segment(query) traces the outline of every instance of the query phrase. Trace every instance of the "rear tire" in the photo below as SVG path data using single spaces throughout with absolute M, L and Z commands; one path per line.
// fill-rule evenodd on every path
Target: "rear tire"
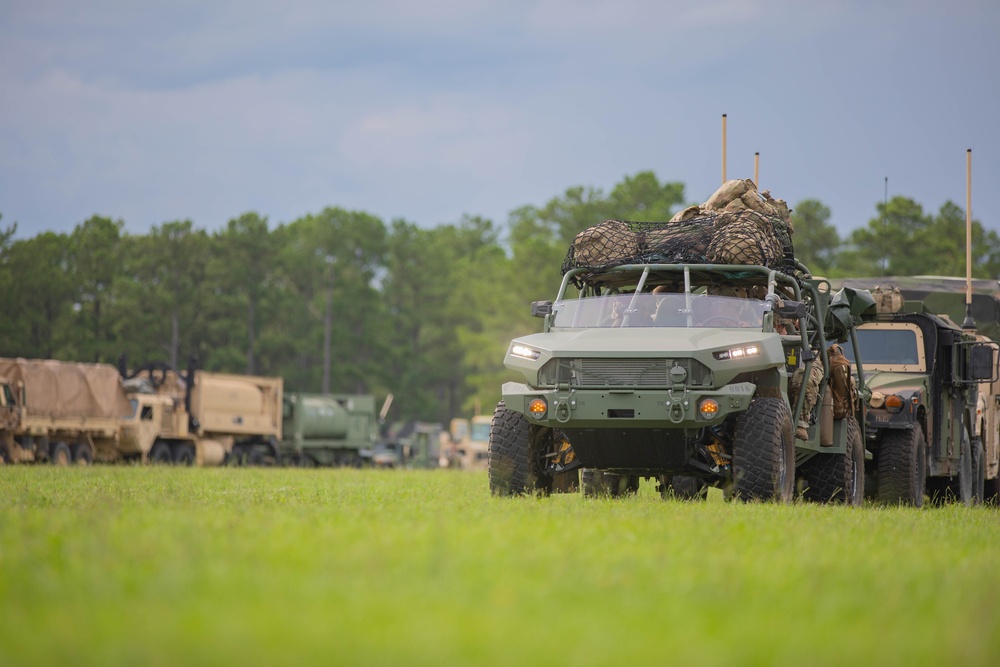
M 585 468 L 581 474 L 581 483 L 585 497 L 617 497 L 637 493 L 639 486 L 639 477 L 630 475 L 624 475 Z
M 70 449 L 66 443 L 62 442 L 56 442 L 51 445 L 50 454 L 50 461 L 53 465 L 60 466 L 68 466 L 72 461 Z
M 887 430 L 883 435 L 878 454 L 878 497 L 881 502 L 889 504 L 905 504 L 920 508 L 923 504 L 926 482 L 926 444 L 922 427 L 917 423 L 913 429 L 897 430 Z
M 490 431 L 488 450 L 488 471 L 490 490 L 493 495 L 510 496 L 536 492 L 546 495 L 551 491 L 552 478 L 543 474 L 543 458 L 552 445 L 552 428 L 532 426 L 523 414 L 507 409 L 504 401 L 500 401 L 495 410 Z
M 81 443 L 73 446 L 71 450 L 72 456 L 72 460 L 75 465 L 87 466 L 93 463 L 93 453 L 89 444 Z
M 737 420 L 733 446 L 733 472 L 736 496 L 742 500 L 760 499 L 787 502 L 793 498 L 795 479 L 795 465 L 794 432 L 790 409 L 783 399 L 769 397 L 757 397 L 752 400 L 748 408 Z
M 173 456 L 169 444 L 162 441 L 155 441 L 149 453 L 148 457 L 150 464 L 163 465 L 168 465 L 173 462 Z
M 847 440 L 847 451 L 843 454 L 818 454 L 804 464 L 802 476 L 807 480 L 808 484 L 804 495 L 807 500 L 826 503 L 827 502 L 843 503 L 849 506 L 861 506 L 864 498 L 864 473 L 865 451 L 860 428 L 855 418 L 851 416 L 846 418 Z
M 173 461 L 176 465 L 183 466 L 191 466 L 194 464 L 196 457 L 195 448 L 191 445 L 177 445 L 173 454 Z
M 978 437 L 972 440 L 971 445 L 972 479 L 972 496 L 971 503 L 974 505 L 983 505 L 985 494 L 985 458 L 983 444 L 981 438 Z

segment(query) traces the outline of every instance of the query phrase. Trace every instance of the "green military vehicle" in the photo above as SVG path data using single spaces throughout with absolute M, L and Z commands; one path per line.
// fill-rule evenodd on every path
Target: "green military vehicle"
M 929 277 L 854 279 L 842 282 L 859 287 L 866 284 L 873 287 L 882 311 L 875 320 L 858 327 L 858 344 L 865 362 L 866 383 L 872 391 L 867 412 L 868 447 L 874 454 L 868 482 L 881 500 L 922 506 L 925 496 L 938 500 L 954 499 L 966 504 L 979 504 L 985 496 L 996 502 L 998 482 L 998 404 L 1000 397 L 996 343 L 988 334 L 996 337 L 999 308 L 995 295 L 974 294 L 972 313 L 979 330 L 965 330 L 955 322 L 964 320 L 965 305 L 964 280 Z
M 543 332 L 519 337 L 510 343 L 504 364 L 524 380 L 504 384 L 490 434 L 489 482 L 493 494 L 546 493 L 561 486 L 558 478 L 581 467 L 583 492 L 617 494 L 637 490 L 640 478 L 657 480 L 661 493 L 691 496 L 713 485 L 738 498 L 789 501 L 799 487 L 807 498 L 858 505 L 863 499 L 865 458 L 862 401 L 851 401 L 849 415 L 834 420 L 828 345 L 851 338 L 862 313 L 875 312 L 869 293 L 845 289 L 834 296 L 827 281 L 813 278 L 793 257 L 789 228 L 778 218 L 742 212 L 737 215 L 714 214 L 668 223 L 606 221 L 579 234 L 563 263 L 563 278 L 554 301 L 533 302 L 532 313 L 544 319 Z M 813 364 L 822 367 L 813 405 L 807 399 L 807 382 L 789 396 L 789 382 L 797 365 L 810 377 Z M 800 414 L 807 428 L 796 429 Z
M 279 450 L 282 462 L 302 466 L 357 466 L 369 462 L 374 448 L 378 441 L 379 428 L 375 397 L 371 395 L 341 394 L 319 394 L 293 392 L 284 394 L 282 428 Z

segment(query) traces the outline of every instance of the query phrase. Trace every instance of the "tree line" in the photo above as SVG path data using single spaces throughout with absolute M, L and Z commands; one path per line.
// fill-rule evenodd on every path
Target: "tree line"
M 572 187 L 543 205 L 514 209 L 503 227 L 475 215 L 427 230 L 402 219 L 386 222 L 365 212 L 333 207 L 275 226 L 257 212 L 246 212 L 212 233 L 186 220 L 164 222 L 143 235 L 126 234 L 123 221 L 94 215 L 68 234 L 47 232 L 15 241 L 16 223 L 0 231 L 0 356 L 114 363 L 124 354 L 133 365 L 162 360 L 182 369 L 193 355 L 204 370 L 284 377 L 286 391 L 394 394 L 392 418 L 447 422 L 452 417 L 493 410 L 503 382 L 514 378 L 501 365 L 510 338 L 539 329 L 539 321 L 529 317 L 529 302 L 554 297 L 564 255 L 577 232 L 604 219 L 666 220 L 689 203 L 680 182 L 661 182 L 649 171 L 626 177 L 608 192 L 590 187 Z M 799 202 L 792 211 L 796 255 L 817 275 L 836 277 L 928 274 L 965 275 L 964 211 L 949 201 L 932 215 L 910 198 L 896 197 L 876 205 L 876 216 L 843 239 L 829 222 L 831 210 L 814 198 Z M 1000 236 L 973 223 L 975 277 L 1000 277 Z

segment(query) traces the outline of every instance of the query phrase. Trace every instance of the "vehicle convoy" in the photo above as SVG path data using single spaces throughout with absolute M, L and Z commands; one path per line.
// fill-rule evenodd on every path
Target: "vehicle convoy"
M 692 207 L 665 224 L 607 220 L 578 234 L 562 263 L 563 279 L 554 300 L 532 303 L 532 313 L 544 319 L 543 331 L 512 340 L 503 363 L 525 380 L 505 383 L 493 418 L 489 446 L 489 482 L 493 494 L 546 493 L 559 486 L 559 477 L 580 467 L 583 492 L 618 494 L 637 490 L 641 478 L 657 480 L 661 493 L 690 497 L 713 485 L 740 499 L 790 500 L 799 482 L 806 498 L 859 505 L 864 493 L 864 405 L 852 392 L 866 393 L 863 384 L 852 389 L 834 383 L 828 346 L 851 339 L 864 314 L 875 314 L 869 293 L 850 289 L 833 294 L 827 281 L 814 278 L 794 257 L 786 207 L 746 181 L 729 181 L 702 206 Z M 855 361 L 858 377 L 864 378 L 860 360 Z
M 0 460 L 7 462 L 50 462 L 59 466 L 71 463 L 88 464 L 96 460 L 113 460 L 117 455 L 120 419 L 131 412 L 129 401 L 122 389 L 117 370 L 111 365 L 56 361 L 2 358 L 0 362 Z
M 361 465 L 371 461 L 372 453 L 378 441 L 379 428 L 375 397 L 370 395 L 289 393 L 284 395 L 280 453 L 282 462 L 306 466 Z
M 128 372 L 122 359 L 119 368 L 127 395 L 133 406 L 129 417 L 122 420 L 118 448 L 121 458 L 161 463 L 217 465 L 232 461 L 253 464 L 273 463 L 279 461 L 282 429 L 283 378 L 236 375 L 196 370 L 193 362 L 183 374 L 165 363 L 156 362 Z
M 866 383 L 872 391 L 867 414 L 868 447 L 875 455 L 870 477 L 880 499 L 921 506 L 925 498 L 954 498 L 966 504 L 978 503 L 987 498 L 996 503 L 1000 478 L 1000 373 L 996 338 L 1000 321 L 1000 301 L 996 297 L 996 283 L 979 293 L 971 301 L 976 330 L 965 330 L 955 322 L 963 322 L 966 308 L 963 279 L 915 276 L 908 278 L 853 279 L 844 282 L 854 286 L 871 285 L 881 305 L 878 318 L 858 328 L 858 344 L 865 362 Z

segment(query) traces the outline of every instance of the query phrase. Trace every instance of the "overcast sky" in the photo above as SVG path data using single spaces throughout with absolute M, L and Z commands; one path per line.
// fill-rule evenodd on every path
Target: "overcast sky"
M 1000 231 L 1000 207 L 990 202 L 1000 183 L 1000 4 L 995 0 L 786 1 L 782 0 L 557 0 L 173 1 L 0 0 L 0 225 L 18 224 L 18 239 L 49 230 L 67 232 L 94 213 L 124 220 L 127 232 L 141 234 L 166 221 L 188 219 L 211 232 L 245 211 L 258 211 L 275 226 L 330 206 L 367 211 L 388 222 L 399 217 L 425 227 L 458 222 L 463 214 L 486 216 L 502 226 L 513 208 L 542 204 L 575 185 L 609 190 L 626 176 L 650 169 L 663 181 L 682 181 L 688 201 L 703 202 L 721 182 L 721 114 L 728 114 L 728 177 L 753 177 L 753 152 L 760 151 L 760 186 L 791 203 L 816 197 L 832 209 L 832 221 L 843 235 L 874 217 L 888 177 L 888 194 L 912 197 L 932 212 L 949 199 L 965 208 L 965 149 L 973 148 L 973 214 L 989 228 Z

